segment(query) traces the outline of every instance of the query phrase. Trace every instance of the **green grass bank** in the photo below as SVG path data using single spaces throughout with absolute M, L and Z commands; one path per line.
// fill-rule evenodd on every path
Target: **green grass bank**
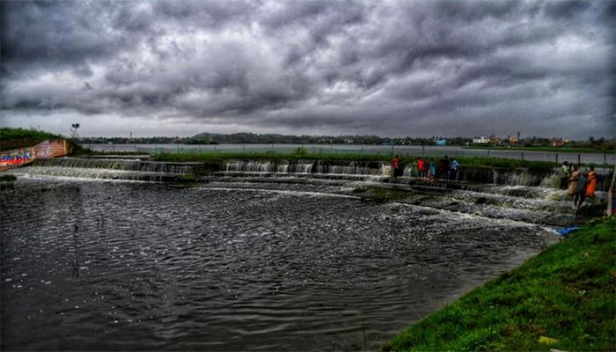
M 452 303 L 409 327 L 382 347 L 383 351 L 537 351 L 548 351 L 552 349 L 567 351 L 616 351 L 616 217 L 589 222 L 562 242 L 552 246 L 519 267 L 496 278 L 479 287 Z
M 43 131 L 17 128 L 8 128 L 4 127 L 0 129 L 0 151 L 29 147 L 30 147 L 45 140 L 54 139 L 61 139 L 65 137 Z

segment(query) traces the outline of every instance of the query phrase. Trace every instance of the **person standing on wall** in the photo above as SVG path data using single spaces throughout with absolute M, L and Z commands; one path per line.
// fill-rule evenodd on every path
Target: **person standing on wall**
M 587 173 L 581 173 L 579 178 L 576 184 L 574 196 L 573 200 L 576 214 L 578 213 L 585 199 L 588 182 Z
M 449 175 L 451 180 L 457 181 L 457 176 L 459 164 L 455 158 L 452 158 L 451 160 L 450 167 L 450 171 Z
M 439 160 L 438 171 L 438 176 L 440 179 L 447 180 L 449 177 L 449 158 L 446 154 L 442 159 Z
M 413 173 L 413 176 L 419 178 L 421 177 L 421 166 L 420 157 L 416 157 L 415 161 L 416 166 L 415 170 L 417 171 Z
M 561 166 L 560 169 L 561 182 L 560 183 L 560 189 L 564 189 L 563 190 L 567 189 L 567 185 L 569 180 L 570 174 L 570 168 L 569 164 L 566 160 Z
M 594 197 L 597 184 L 597 174 L 593 165 L 592 165 L 588 168 L 590 169 L 588 173 L 588 184 L 586 188 L 586 197 Z
M 580 171 L 578 166 L 574 164 L 573 169 L 573 170 L 570 175 L 569 180 L 568 190 L 567 192 L 569 196 L 574 196 L 574 195 L 576 191 L 578 180 L 580 179 L 581 175 L 581 171 Z
M 417 162 L 419 174 L 419 177 L 424 180 L 425 180 L 427 176 L 427 171 L 426 173 L 427 168 L 426 161 L 420 157 L 417 157 Z
M 436 170 L 437 168 L 436 163 L 433 158 L 430 158 L 429 164 L 429 179 L 432 183 L 433 182 L 436 176 Z
M 393 173 L 394 181 L 395 181 L 399 173 L 400 164 L 399 159 L 397 153 L 392 160 L 391 163 L 393 171 Z

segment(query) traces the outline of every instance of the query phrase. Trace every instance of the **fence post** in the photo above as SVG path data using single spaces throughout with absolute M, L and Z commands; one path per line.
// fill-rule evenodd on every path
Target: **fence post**
M 525 153 L 521 152 L 521 160 L 524 161 L 524 154 Z
M 581 157 L 579 153 L 578 155 L 578 166 L 582 165 L 581 164 Z
M 558 158 L 559 160 L 558 154 L 559 153 L 556 153 L 555 162 L 558 163 Z

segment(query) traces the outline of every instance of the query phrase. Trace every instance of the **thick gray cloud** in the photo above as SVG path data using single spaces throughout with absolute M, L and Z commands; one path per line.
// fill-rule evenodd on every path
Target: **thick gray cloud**
M 493 134 L 503 136 L 516 134 L 579 139 L 615 136 L 615 3 L 611 1 L 253 1 L 94 1 L 2 1 L 1 89 L 3 126 L 37 127 L 65 134 L 72 123 L 80 122 L 83 135 L 192 135 L 202 132 L 235 132 L 246 131 L 297 134 L 375 134 L 385 136 L 471 136 Z

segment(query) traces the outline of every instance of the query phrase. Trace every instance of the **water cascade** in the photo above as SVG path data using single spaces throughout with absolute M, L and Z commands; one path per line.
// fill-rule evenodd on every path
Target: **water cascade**
M 11 171 L 11 173 L 37 175 L 108 179 L 120 179 L 163 182 L 172 181 L 179 175 L 207 176 L 211 178 L 271 178 L 301 178 L 358 181 L 388 182 L 392 171 L 388 161 L 326 161 L 304 160 L 231 160 L 204 162 L 158 162 L 128 159 L 59 158 L 61 159 L 34 160 L 31 167 Z M 473 189 L 474 185 L 482 185 L 491 184 L 496 185 L 553 188 L 558 188 L 560 181 L 558 170 L 537 170 L 522 168 L 512 170 L 488 167 L 463 167 L 459 171 L 455 180 L 458 185 L 457 189 Z M 411 183 L 415 180 L 416 172 L 413 164 L 404 164 L 403 176 L 397 178 L 398 183 Z M 599 170 L 597 191 L 606 191 L 611 176 L 605 171 Z M 448 185 L 438 180 L 433 186 L 442 188 Z
M 217 176 L 240 176 L 244 177 L 285 176 L 325 178 L 337 179 L 344 178 L 351 180 L 359 180 L 363 179 L 372 181 L 388 179 L 391 174 L 391 168 L 389 162 L 383 161 L 379 162 L 335 161 L 312 161 L 308 160 L 296 161 L 267 161 L 245 160 L 223 161 L 219 171 L 212 173 Z M 461 167 L 455 181 L 473 184 L 489 184 L 517 186 L 557 188 L 561 178 L 556 170 L 531 170 L 523 168 L 510 170 L 488 167 Z M 413 180 L 415 174 L 414 165 L 405 164 L 403 172 L 403 176 L 399 178 L 401 182 Z M 600 177 L 598 189 L 602 189 L 602 177 Z
M 51 167 L 78 168 L 109 169 L 118 170 L 179 174 L 190 174 L 194 173 L 195 166 L 201 163 L 158 162 L 127 159 L 126 160 L 108 159 L 69 158 L 62 158 L 60 159 L 38 159 L 33 162 L 32 166 Z
M 289 177 L 287 176 L 355 180 L 368 179 L 372 180 L 381 178 L 388 173 L 383 171 L 387 163 L 379 162 L 335 161 L 337 162 L 304 160 L 292 161 L 287 160 L 275 161 L 234 160 L 222 161 L 221 171 L 212 173 L 216 176 L 268 177 Z
M 33 162 L 31 166 L 12 170 L 8 172 L 18 175 L 57 177 L 65 177 L 99 179 L 113 179 L 152 182 L 170 182 L 176 179 L 177 176 L 189 174 L 192 175 L 197 174 L 197 167 L 202 163 L 176 163 L 133 160 L 97 159 L 75 158 L 62 158 L 58 159 L 38 159 Z

